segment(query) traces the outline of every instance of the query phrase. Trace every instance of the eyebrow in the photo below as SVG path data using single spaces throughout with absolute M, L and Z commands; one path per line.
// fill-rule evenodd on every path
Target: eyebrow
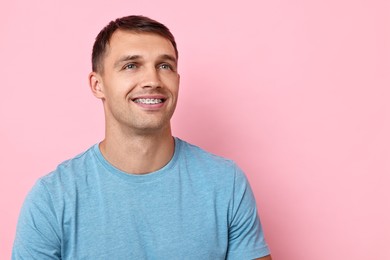
M 169 60 L 175 63 L 175 64 L 177 63 L 177 59 L 173 56 L 172 55 L 164 54 L 165 55 L 160 55 L 159 59 L 160 58 L 164 60 Z
M 138 55 L 127 55 L 123 56 L 114 63 L 114 67 L 117 67 L 121 65 L 121 64 L 125 62 L 134 61 L 142 59 L 142 56 Z M 158 58 L 162 60 L 168 60 L 173 62 L 176 64 L 177 64 L 177 60 L 174 56 L 167 54 L 162 54 L 164 55 L 160 55 Z
M 139 55 L 127 55 L 123 56 L 118 60 L 114 63 L 114 67 L 118 67 L 121 64 L 125 62 L 137 60 L 138 60 L 142 57 Z

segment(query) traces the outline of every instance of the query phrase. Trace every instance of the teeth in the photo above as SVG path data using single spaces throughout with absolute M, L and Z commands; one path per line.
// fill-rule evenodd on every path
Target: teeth
M 142 98 L 134 100 L 135 103 L 150 104 L 156 104 L 164 102 L 161 100 L 163 99 L 153 99 L 149 98 L 143 99 L 145 98 Z

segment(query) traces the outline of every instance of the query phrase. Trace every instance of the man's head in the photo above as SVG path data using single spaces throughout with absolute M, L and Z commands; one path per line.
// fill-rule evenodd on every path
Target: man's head
M 178 56 L 178 52 L 176 43 L 173 35 L 166 26 L 154 20 L 147 17 L 143 16 L 132 15 L 116 19 L 115 21 L 111 21 L 107 26 L 103 28 L 97 36 L 95 42 L 93 46 L 92 57 L 92 71 L 102 73 L 104 69 L 103 60 L 107 51 L 107 47 L 114 32 L 118 30 L 122 30 L 129 31 L 137 33 L 150 33 L 159 35 L 169 40 L 172 44 L 175 50 L 177 60 Z
M 109 23 L 97 36 L 92 55 L 93 69 L 89 76 L 91 90 L 95 96 L 103 101 L 106 123 L 107 135 L 118 136 L 118 132 L 136 133 L 140 134 L 170 132 L 170 121 L 176 106 L 178 95 L 180 78 L 177 68 L 177 49 L 173 36 L 165 26 L 151 19 L 140 16 L 128 16 Z

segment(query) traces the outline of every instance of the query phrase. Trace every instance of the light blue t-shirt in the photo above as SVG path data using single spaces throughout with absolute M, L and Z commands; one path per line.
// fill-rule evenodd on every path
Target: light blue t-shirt
M 78 156 L 59 165 L 55 171 L 38 180 L 27 197 L 21 211 L 12 255 L 13 259 L 153 259 L 163 260 L 188 259 L 200 260 L 235 259 L 252 259 L 268 255 L 269 251 L 264 239 L 253 194 L 243 173 L 233 162 L 211 154 L 197 147 L 175 138 L 175 152 L 170 162 L 160 170 L 149 174 L 139 175 L 125 173 L 111 165 L 102 155 L 97 144 Z

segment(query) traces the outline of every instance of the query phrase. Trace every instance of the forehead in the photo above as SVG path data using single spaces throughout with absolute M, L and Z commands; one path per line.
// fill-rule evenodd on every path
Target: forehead
M 119 55 L 139 55 L 143 56 L 164 55 L 171 55 L 176 57 L 175 51 L 173 46 L 171 42 L 166 38 L 154 33 L 140 32 L 121 30 L 119 29 L 114 32 L 111 38 L 107 47 L 107 58 L 114 58 Z

